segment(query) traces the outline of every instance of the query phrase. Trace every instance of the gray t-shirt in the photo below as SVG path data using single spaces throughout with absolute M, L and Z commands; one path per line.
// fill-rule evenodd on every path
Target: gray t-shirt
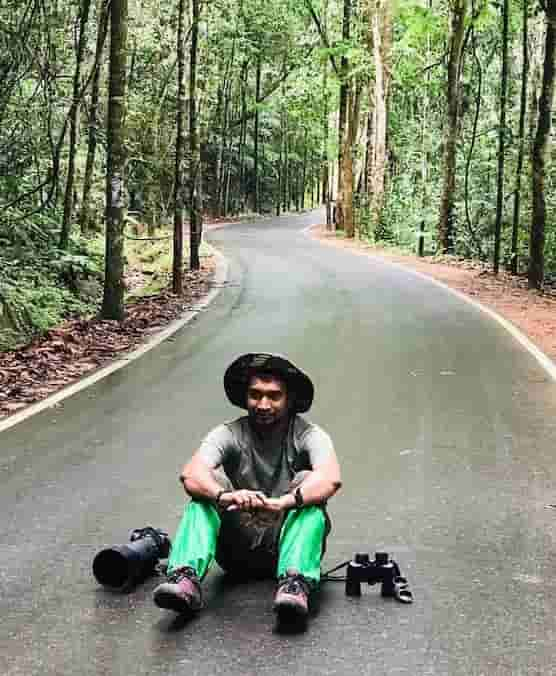
M 222 467 L 235 489 L 262 490 L 268 497 L 277 497 L 287 492 L 291 480 L 296 473 L 303 470 L 309 470 L 335 453 L 330 436 L 321 428 L 298 415 L 294 415 L 290 421 L 286 435 L 281 433 L 273 438 L 263 439 L 254 433 L 247 416 L 219 425 L 210 432 L 201 443 L 199 453 L 212 469 Z

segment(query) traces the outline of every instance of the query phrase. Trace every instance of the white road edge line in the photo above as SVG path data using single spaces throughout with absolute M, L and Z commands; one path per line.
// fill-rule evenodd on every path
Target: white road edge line
M 212 284 L 213 288 L 194 305 L 196 309 L 188 312 L 151 337 L 148 341 L 129 353 L 106 366 L 99 369 L 92 374 L 64 388 L 58 392 L 35 404 L 30 405 L 19 412 L 0 422 L 0 433 L 49 408 L 90 386 L 114 372 L 124 367 L 161 343 L 188 323 L 211 303 L 220 292 L 223 285 L 228 279 L 229 262 L 217 249 L 205 242 L 205 246 L 210 246 L 211 252 L 216 257 L 216 266 Z
M 355 251 L 346 248 L 345 250 L 372 258 L 386 265 L 390 265 L 404 270 L 410 273 L 434 284 L 447 291 L 481 311 L 497 322 L 510 333 L 510 335 L 526 349 L 537 361 L 544 369 L 551 378 L 556 382 L 556 364 L 543 352 L 521 331 L 512 323 L 490 308 L 472 299 L 463 293 L 452 288 L 443 282 L 427 275 L 407 267 L 402 264 L 390 261 L 372 253 Z M 309 226 L 301 231 L 304 234 L 317 241 L 333 246 L 327 242 L 323 242 L 312 234 L 311 231 L 315 226 Z

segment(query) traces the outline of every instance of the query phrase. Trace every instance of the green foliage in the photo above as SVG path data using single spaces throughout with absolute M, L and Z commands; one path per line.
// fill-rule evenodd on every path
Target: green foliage
M 57 325 L 66 318 L 76 315 L 86 315 L 94 312 L 100 298 L 102 271 L 102 259 L 99 255 L 97 242 L 89 248 L 88 240 L 77 238 L 72 241 L 70 251 L 63 252 L 56 248 L 54 238 L 43 237 L 39 245 L 28 244 L 23 247 L 18 239 L 1 250 L 0 257 L 0 304 L 2 311 L 0 315 L 0 350 L 12 349 Z
M 287 208 L 299 198 L 301 180 L 318 177 L 324 156 L 335 161 L 338 153 L 337 114 L 340 79 L 330 66 L 330 60 L 350 59 L 349 79 L 371 86 L 375 69 L 369 45 L 367 3 L 353 3 L 351 40 L 342 40 L 342 1 L 311 0 L 329 39 L 325 47 L 304 1 L 286 0 L 272 2 L 217 0 L 204 3 L 198 72 L 204 209 L 224 208 L 217 189 L 229 180 L 228 212 L 247 212 L 252 205 L 255 182 L 254 112 L 258 111 L 259 133 L 258 181 L 261 207 L 268 211 L 279 201 Z M 89 240 L 74 236 L 68 251 L 57 250 L 67 165 L 67 121 L 75 59 L 75 28 L 79 3 L 34 3 L 30 12 L 26 3 L 9 2 L 0 12 L 0 64 L 3 76 L 0 98 L 0 291 L 4 310 L 0 317 L 3 344 L 43 330 L 75 312 L 92 312 L 100 295 L 105 245 L 100 234 Z M 368 195 L 360 194 L 355 203 L 358 231 L 364 236 L 414 250 L 421 225 L 425 224 L 427 251 L 434 252 L 442 179 L 441 168 L 450 3 L 415 0 L 393 1 L 394 24 L 391 85 L 388 102 L 388 151 L 386 200 L 379 224 L 372 221 Z M 130 4 L 127 116 L 127 174 L 128 206 L 133 213 L 129 229 L 170 223 L 173 198 L 177 98 L 176 73 L 177 4 L 171 0 L 142 0 Z M 457 254 L 490 256 L 496 196 L 497 145 L 500 75 L 500 2 L 476 0 L 467 26 L 457 163 L 455 215 Z M 504 258 L 508 262 L 517 153 L 517 122 L 519 106 L 521 3 L 512 3 L 510 20 L 511 70 L 508 106 L 503 242 Z M 104 210 L 107 82 L 103 75 L 100 97 L 98 142 L 91 198 L 92 221 L 100 225 Z M 145 266 L 157 285 L 169 277 L 170 249 L 140 245 L 128 248 L 129 265 Z M 556 275 L 556 176 L 554 166 L 547 180 L 546 268 L 548 275 Z M 80 212 L 91 99 L 89 86 L 80 111 L 76 171 L 75 222 Z M 530 163 L 527 150 L 522 176 L 519 250 L 520 270 L 526 267 L 531 210 Z M 532 2 L 531 31 L 530 95 L 539 88 L 544 12 Z M 97 3 L 92 4 L 84 79 L 89 77 L 99 18 Z M 366 159 L 364 132 L 354 153 L 359 169 Z M 361 121 L 373 105 L 367 89 L 362 96 Z M 261 67 L 261 100 L 256 100 L 257 61 Z M 526 146 L 536 125 L 528 111 Z M 477 127 L 474 134 L 476 103 L 481 98 Z M 106 48 L 102 63 L 105 75 L 108 55 Z

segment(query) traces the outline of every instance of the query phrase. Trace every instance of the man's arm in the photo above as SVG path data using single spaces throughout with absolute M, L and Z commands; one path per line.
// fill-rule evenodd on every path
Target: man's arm
M 294 489 L 290 492 L 278 498 L 267 498 L 264 506 L 272 511 L 280 511 L 296 507 L 295 493 L 299 487 L 304 505 L 321 504 L 334 495 L 342 486 L 339 464 L 334 452 L 327 459 L 316 465 L 299 486 Z
M 181 473 L 180 479 L 187 494 L 195 498 L 214 500 L 223 489 L 214 477 L 212 469 L 207 462 L 203 459 L 198 450 L 193 456 L 189 462 L 185 464 Z
M 258 491 L 242 490 L 236 490 L 223 492 L 224 488 L 214 479 L 213 470 L 198 450 L 184 467 L 180 476 L 181 481 L 187 494 L 195 498 L 215 501 L 220 494 L 219 505 L 229 509 L 254 509 L 264 505 L 264 494 Z
M 339 463 L 336 454 L 333 452 L 325 459 L 321 463 L 317 464 L 302 483 L 300 487 L 304 504 L 319 504 L 324 502 L 334 495 L 342 486 Z
M 338 459 L 330 436 L 320 427 L 314 425 L 300 440 L 299 450 L 308 454 L 312 468 L 300 485 L 281 497 L 273 499 L 267 499 L 265 507 L 274 511 L 292 508 L 296 506 L 295 494 L 299 488 L 304 505 L 321 504 L 330 498 L 340 489 L 342 484 Z

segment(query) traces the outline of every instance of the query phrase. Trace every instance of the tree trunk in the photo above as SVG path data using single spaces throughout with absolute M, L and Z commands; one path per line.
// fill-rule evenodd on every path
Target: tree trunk
M 545 186 L 546 168 L 546 159 L 551 126 L 551 119 L 554 91 L 556 40 L 556 0 L 546 0 L 545 7 L 547 23 L 546 30 L 542 88 L 539 103 L 539 115 L 537 129 L 533 146 L 532 161 L 532 220 L 530 234 L 530 257 L 528 275 L 529 288 L 542 289 L 544 278 L 544 257 L 546 206 Z
M 282 154 L 283 144 L 282 135 L 280 132 L 279 147 L 278 172 L 277 180 L 278 179 L 277 185 L 276 208 L 276 216 L 280 216 L 281 211 L 282 191 L 283 161 Z M 282 119 L 280 129 L 281 131 L 282 125 Z
M 372 51 L 375 65 L 374 92 L 374 108 L 372 129 L 373 139 L 371 148 L 372 152 L 370 159 L 370 178 L 371 208 L 372 220 L 376 231 L 380 224 L 385 195 L 385 187 L 387 148 L 387 102 L 391 73 L 392 25 L 392 18 L 389 0 L 371 0 L 370 14 Z
M 329 136 L 329 110 L 328 83 L 328 60 L 323 65 L 323 85 L 324 99 L 323 118 L 322 122 L 323 128 L 322 172 L 322 201 L 326 206 L 326 222 L 327 230 L 332 229 L 332 224 L 330 204 L 330 185 L 328 148 Z M 325 30 L 327 25 L 328 7 L 328 0 L 326 0 L 323 8 L 324 24 Z
M 232 95 L 232 81 L 230 73 L 234 63 L 235 57 L 235 47 L 236 43 L 234 35 L 231 56 L 226 68 L 225 77 L 225 81 L 223 85 L 223 108 L 220 126 L 220 141 L 217 155 L 216 186 L 216 209 L 219 216 L 225 215 L 226 211 L 224 206 L 227 181 L 226 178 L 227 165 L 225 159 L 225 155 L 228 145 L 227 139 L 228 137 L 229 112 Z
M 493 273 L 497 275 L 499 270 L 504 194 L 505 145 L 506 125 L 506 108 L 507 86 L 508 60 L 508 37 L 509 15 L 509 0 L 503 0 L 502 10 L 503 14 L 502 41 L 503 46 L 502 51 L 501 89 L 500 96 L 498 168 L 497 185 L 497 202 L 496 211 L 494 252 L 493 261 Z
M 353 238 L 355 234 L 355 229 L 353 207 L 353 150 L 357 137 L 359 122 L 360 104 L 362 91 L 362 87 L 358 82 L 354 88 L 354 94 L 350 96 L 348 108 L 349 113 L 348 126 L 347 132 L 345 136 L 345 143 L 342 155 L 343 167 L 343 179 L 342 184 L 343 194 L 342 213 L 343 225 L 346 237 Z
M 339 105 L 338 136 L 338 146 L 339 150 L 338 159 L 338 177 L 336 201 L 336 214 L 335 225 L 341 229 L 344 227 L 343 193 L 346 179 L 343 173 L 344 169 L 343 154 L 345 147 L 345 142 L 347 115 L 347 106 L 350 93 L 350 84 L 348 80 L 349 64 L 348 60 L 346 56 L 342 56 L 341 61 L 340 70 L 341 84 L 340 82 Z M 344 0 L 343 7 L 342 41 L 348 42 L 350 38 L 352 0 Z
M 420 224 L 417 247 L 418 255 L 423 258 L 425 251 L 425 234 L 426 224 L 424 215 L 429 203 L 429 179 L 430 149 L 430 140 L 428 136 L 428 130 L 430 123 L 429 117 L 430 103 L 430 91 L 431 73 L 429 68 L 427 71 L 423 100 L 423 108 L 421 114 L 421 169 L 422 191 L 422 209 L 423 217 L 420 222 Z M 431 39 L 429 34 L 426 43 L 426 62 L 430 64 L 431 54 Z M 432 8 L 432 0 L 428 0 L 428 6 L 429 12 Z
M 283 178 L 284 186 L 284 192 L 283 211 L 289 211 L 290 205 L 290 177 L 289 154 L 288 127 L 287 110 L 284 116 L 284 127 L 283 131 L 284 143 L 284 174 Z
M 242 83 L 241 90 L 241 102 L 242 118 L 240 129 L 240 142 L 239 157 L 240 171 L 239 184 L 240 206 L 240 211 L 244 211 L 244 203 L 247 197 L 247 193 L 245 161 L 245 155 L 247 136 L 247 94 L 248 62 L 246 61 L 243 66 L 241 79 Z
M 515 276 L 518 271 L 518 243 L 520 212 L 521 182 L 521 177 L 524 159 L 525 127 L 527 100 L 527 83 L 529 66 L 528 49 L 528 10 L 529 12 L 528 0 L 523 0 L 522 35 L 522 64 L 521 87 L 518 140 L 518 152 L 516 172 L 512 229 L 511 258 L 511 271 Z
M 108 111 L 106 205 L 106 241 L 105 274 L 103 302 L 101 314 L 102 318 L 122 321 L 124 314 L 124 178 L 126 155 L 124 117 L 125 113 L 127 41 L 127 23 L 128 9 L 127 0 L 111 0 L 110 15 L 111 19 L 110 68 Z
M 190 270 L 200 270 L 199 250 L 200 246 L 202 222 L 200 186 L 200 174 L 201 168 L 197 113 L 197 66 L 200 13 L 200 0 L 192 0 L 193 11 L 191 33 L 189 94 L 190 98 L 190 165 L 189 169 L 190 191 Z
M 464 197 L 466 226 L 480 258 L 483 258 L 481 239 L 477 234 L 473 224 L 470 208 L 469 191 L 469 182 L 471 166 L 477 137 L 478 126 L 482 104 L 482 85 L 483 79 L 482 66 L 477 49 L 477 41 L 474 29 L 472 27 L 471 32 L 471 40 L 473 56 L 476 74 L 475 78 L 477 82 L 475 96 L 475 107 L 471 137 L 467 145 L 467 155 L 465 163 L 464 182 Z
M 261 55 L 257 55 L 256 74 L 255 105 L 254 132 L 254 169 L 253 202 L 253 208 L 255 213 L 259 213 L 260 209 L 259 178 L 259 113 L 258 104 L 261 93 L 260 91 L 261 85 Z
M 186 103 L 185 66 L 185 22 L 186 0 L 179 0 L 178 13 L 177 57 L 178 61 L 177 94 L 177 111 L 176 126 L 177 130 L 176 145 L 174 189 L 173 276 L 173 292 L 178 295 L 183 294 L 183 242 L 184 220 L 184 171 L 186 142 L 185 125 Z
M 63 218 L 60 236 L 60 249 L 67 249 L 69 242 L 74 203 L 75 160 L 77 149 L 78 121 L 79 104 L 82 95 L 81 88 L 81 71 L 87 38 L 87 29 L 91 0 L 82 0 L 79 12 L 79 34 L 76 52 L 76 62 L 73 81 L 73 96 L 69 115 L 70 137 L 68 152 L 68 166 L 64 202 Z
M 306 127 L 304 131 L 303 142 L 303 163 L 302 168 L 300 197 L 301 205 L 301 209 L 304 210 L 305 208 L 305 194 L 306 190 L 307 168 L 307 131 Z
M 227 172 L 226 177 L 224 198 L 223 205 L 223 216 L 227 216 L 229 212 L 229 200 L 231 185 L 232 163 L 231 150 L 233 146 L 230 144 L 229 152 L 229 156 L 227 164 Z
M 214 164 L 213 169 L 215 185 L 212 209 L 214 215 L 219 214 L 220 204 L 220 184 L 223 170 L 222 163 L 224 141 L 224 133 L 223 114 L 224 88 L 227 86 L 226 73 L 224 72 L 217 88 L 216 99 L 216 107 L 212 124 L 215 130 L 215 134 L 218 138 L 218 144 L 214 156 Z
M 106 39 L 108 24 L 108 6 L 109 0 L 99 0 L 98 11 L 98 25 L 95 55 L 95 63 L 91 91 L 91 99 L 89 113 L 89 123 L 88 146 L 85 173 L 84 177 L 80 221 L 80 228 L 82 233 L 86 233 L 91 227 L 90 206 L 90 194 L 92 186 L 97 142 L 98 126 L 98 113 L 100 93 L 100 84 L 102 68 L 102 56 Z
M 310 189 L 311 209 L 314 209 L 315 203 L 315 184 L 314 167 L 314 163 L 311 157 L 309 182 L 310 184 Z M 317 201 L 318 199 L 318 179 L 317 177 Z
M 452 253 L 454 249 L 455 225 L 454 227 L 455 216 L 456 144 L 458 132 L 459 112 L 460 75 L 468 0 L 453 0 L 452 7 L 446 98 L 447 104 L 447 114 L 445 124 L 443 162 L 443 185 L 438 227 L 438 236 L 440 249 L 444 253 Z
M 373 90 L 369 89 L 369 105 L 370 109 L 368 113 L 367 126 L 366 158 L 365 181 L 365 190 L 370 196 L 371 190 L 373 165 L 374 161 L 374 115 L 372 109 L 374 102 Z

